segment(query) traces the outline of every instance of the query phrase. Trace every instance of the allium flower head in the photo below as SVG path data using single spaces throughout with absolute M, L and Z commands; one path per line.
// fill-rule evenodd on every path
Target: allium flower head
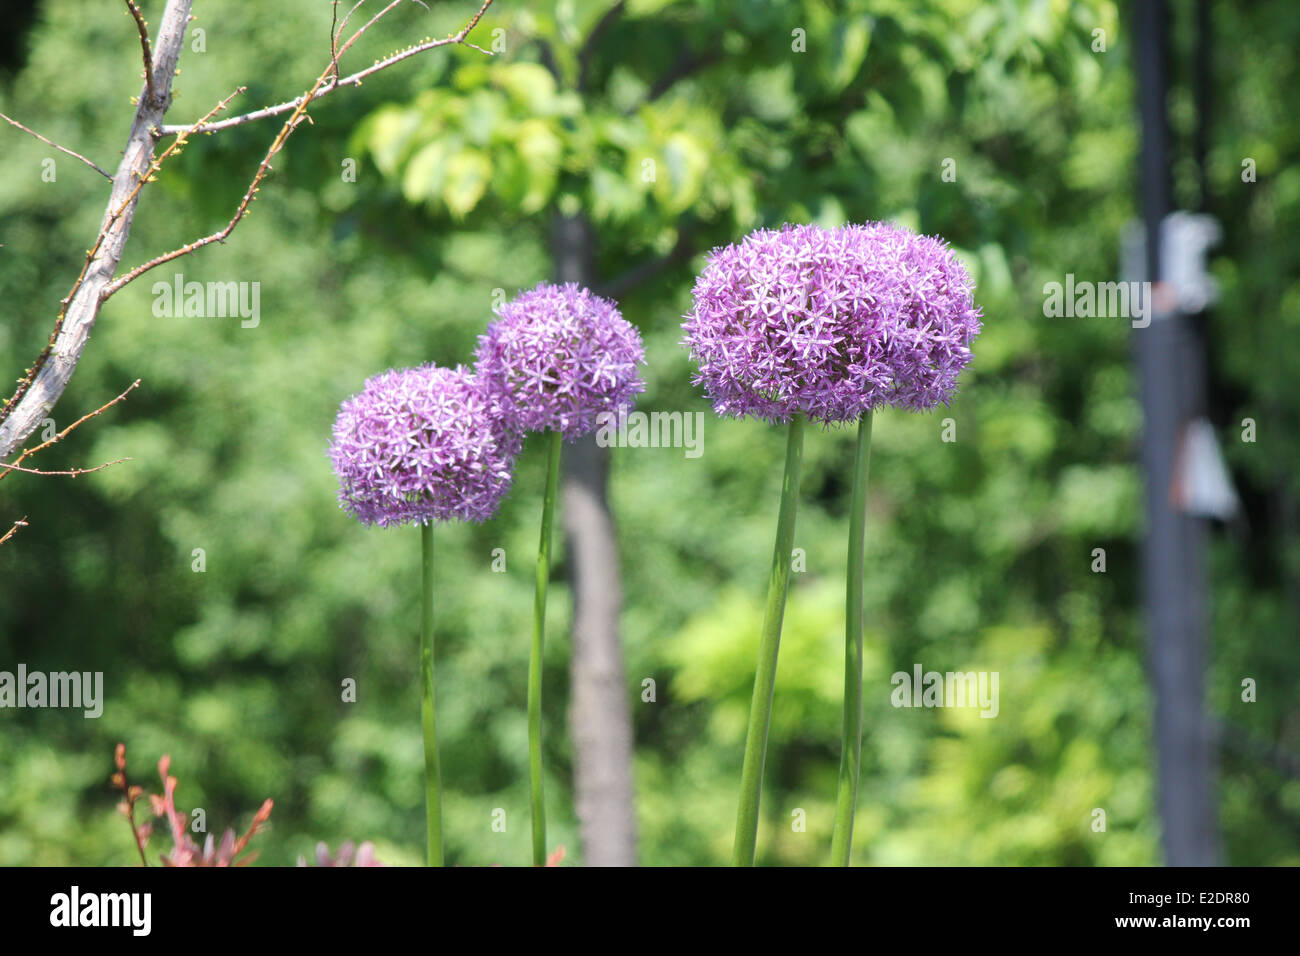
M 891 224 L 873 223 L 830 229 L 807 225 L 755 231 L 737 244 L 713 250 L 694 287 L 694 307 L 683 324 L 685 344 L 700 366 L 693 383 L 703 385 L 718 414 L 783 422 L 799 412 L 818 422 L 854 421 L 866 411 L 885 405 L 922 411 L 950 401 L 959 372 L 971 361 L 970 343 L 981 327 L 968 273 L 941 239 L 920 236 Z
M 505 304 L 479 341 L 476 354 L 476 370 L 491 393 L 496 410 L 516 432 L 555 430 L 571 441 L 596 429 L 598 415 L 629 407 L 644 387 L 636 366 L 644 363 L 644 349 L 637 329 L 621 317 L 616 304 L 572 283 L 561 286 L 543 283 Z
M 509 488 L 519 441 L 491 412 L 489 401 L 480 381 L 461 365 L 453 369 L 424 365 L 417 368 L 392 370 L 368 379 L 361 393 L 343 402 L 334 426 L 329 453 L 340 482 L 340 505 L 365 524 L 387 525 L 458 520 L 482 521 L 492 516 Z

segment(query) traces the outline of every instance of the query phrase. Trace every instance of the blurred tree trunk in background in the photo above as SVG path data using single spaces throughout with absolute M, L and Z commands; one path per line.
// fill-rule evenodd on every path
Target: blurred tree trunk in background
M 632 732 L 619 630 L 621 592 L 617 536 L 607 499 L 608 449 L 596 445 L 594 432 L 564 449 L 561 509 L 571 567 L 574 606 L 570 717 L 574 745 L 575 799 L 585 863 L 590 866 L 632 866 L 636 863 L 632 768 Z M 558 215 L 551 239 L 556 280 L 594 287 L 593 230 L 587 217 Z

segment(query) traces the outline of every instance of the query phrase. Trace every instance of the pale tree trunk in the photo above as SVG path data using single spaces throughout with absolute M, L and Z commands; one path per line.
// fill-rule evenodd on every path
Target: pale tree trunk
M 570 698 L 570 722 L 574 745 L 575 797 L 584 861 L 589 866 L 632 866 L 637 863 L 632 759 L 633 737 L 623 654 L 619 634 L 621 592 L 617 536 L 607 499 L 608 449 L 597 446 L 592 434 L 565 448 L 562 493 L 563 522 L 572 574 L 574 611 Z M 553 260 L 558 281 L 594 286 L 592 226 L 584 216 L 558 217 L 552 239 Z
M 139 182 L 148 174 L 154 159 L 153 128 L 160 126 L 172 100 L 171 89 L 190 16 L 191 0 L 169 0 L 152 47 L 152 75 L 142 91 L 121 161 L 112 179 L 111 194 L 101 227 L 103 238 L 85 271 L 84 276 L 66 304 L 66 313 L 48 359 L 0 426 L 0 460 L 8 457 L 42 422 L 66 389 L 96 322 L 101 304 L 123 255 L 139 197 Z

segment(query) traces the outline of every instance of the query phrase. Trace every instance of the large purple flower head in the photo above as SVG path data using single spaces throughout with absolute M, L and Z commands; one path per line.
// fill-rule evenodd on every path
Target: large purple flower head
M 481 382 L 466 369 L 424 365 L 417 368 L 392 370 L 368 379 L 362 392 L 343 402 L 335 423 L 329 453 L 340 482 L 339 503 L 362 523 L 382 526 L 455 520 L 483 521 L 492 516 L 509 488 L 519 441 L 491 412 L 490 403 Z
M 825 423 L 857 420 L 864 412 L 884 405 L 922 411 L 951 400 L 958 374 L 971 361 L 970 343 L 981 327 L 968 273 L 941 239 L 920 236 L 898 226 L 871 223 L 830 229 L 807 225 L 755 231 L 737 244 L 713 250 L 694 288 L 694 307 L 683 324 L 685 344 L 700 366 L 693 383 L 703 385 L 718 414 L 785 422 L 797 413 Z
M 644 349 L 637 329 L 621 317 L 616 304 L 572 283 L 560 286 L 542 283 L 505 304 L 479 341 L 476 353 L 476 371 L 485 383 L 503 420 L 518 432 L 555 430 L 571 441 L 596 429 L 598 415 L 631 406 L 644 387 L 636 366 L 644 363 Z

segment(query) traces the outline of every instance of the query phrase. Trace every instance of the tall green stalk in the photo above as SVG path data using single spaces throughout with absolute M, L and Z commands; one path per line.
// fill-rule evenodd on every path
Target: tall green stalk
M 533 854 L 533 865 L 545 866 L 547 853 L 545 812 L 543 788 L 542 739 L 542 670 L 547 592 L 550 568 L 553 515 L 557 494 L 561 449 L 561 435 L 557 430 L 546 433 L 549 443 L 547 472 L 536 573 L 534 621 L 528 680 L 528 722 Z
M 422 565 L 421 618 L 422 719 L 425 755 L 427 834 L 427 865 L 441 867 L 443 863 L 442 810 L 439 755 L 436 728 L 433 639 L 433 524 L 421 524 Z
M 863 592 L 865 541 L 866 495 L 870 458 L 872 413 L 867 411 L 859 422 L 852 489 L 846 585 L 846 621 L 845 670 L 841 758 L 836 809 L 832 838 L 831 863 L 836 866 L 849 866 L 860 770 L 862 724 Z
M 760 797 L 769 729 L 781 630 L 790 577 L 805 425 L 803 415 L 797 415 L 789 422 L 785 468 L 774 552 L 747 733 L 732 863 L 736 866 L 753 866 L 755 859 Z

